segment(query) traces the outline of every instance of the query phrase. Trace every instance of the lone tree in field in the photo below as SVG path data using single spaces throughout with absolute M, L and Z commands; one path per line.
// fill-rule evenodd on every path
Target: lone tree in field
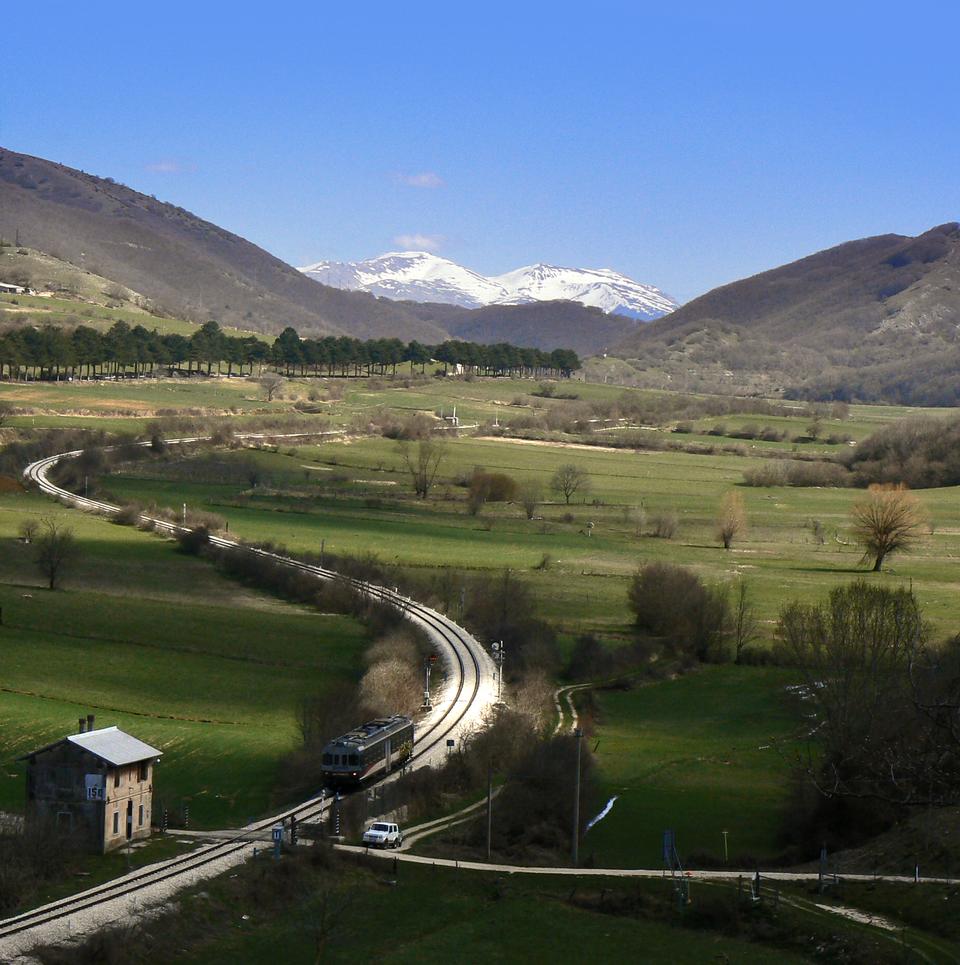
M 279 374 L 273 373 L 269 373 L 258 379 L 258 380 L 265 393 L 266 401 L 272 402 L 285 385 L 285 380 Z
M 760 627 L 755 613 L 747 582 L 740 578 L 733 594 L 731 620 L 731 633 L 734 650 L 734 662 L 740 665 L 745 651 L 758 637 Z
M 539 506 L 543 498 L 543 487 L 539 480 L 533 479 L 529 479 L 520 486 L 519 493 L 519 500 L 524 509 L 527 519 L 533 519 Z
M 34 540 L 36 564 L 46 580 L 50 591 L 57 588 L 65 572 L 80 553 L 71 528 L 63 526 L 53 519 L 47 518 L 41 521 L 39 533 Z
M 428 437 L 419 440 L 415 446 L 406 441 L 400 443 L 402 456 L 405 465 L 411 477 L 416 495 L 422 499 L 426 499 L 435 482 L 442 461 L 445 455 L 444 443 Z
M 873 560 L 872 571 L 879 572 L 886 557 L 893 552 L 908 552 L 919 537 L 924 517 L 917 498 L 902 484 L 875 484 L 870 486 L 867 495 L 852 506 L 853 529 L 856 540 L 864 549 L 863 563 Z
M 578 492 L 585 494 L 590 491 L 590 478 L 586 470 L 574 464 L 563 464 L 556 470 L 550 481 L 550 489 L 558 495 L 563 496 L 565 503 L 569 504 L 572 497 Z
M 731 490 L 723 497 L 717 519 L 717 534 L 725 550 L 729 550 L 734 540 L 745 535 L 747 528 L 746 514 L 742 497 L 738 492 Z

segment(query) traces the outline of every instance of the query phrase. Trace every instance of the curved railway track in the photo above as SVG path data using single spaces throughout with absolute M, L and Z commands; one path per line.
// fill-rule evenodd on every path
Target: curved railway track
M 117 902 L 150 904 L 161 900 L 181 883 L 185 885 L 240 860 L 260 842 L 258 837 L 278 823 L 294 818 L 301 824 L 322 816 L 332 802 L 322 794 L 240 829 L 233 838 L 201 847 L 188 854 L 140 870 L 72 896 L 0 921 L 0 959 L 9 960 L 7 946 L 11 940 L 20 947 L 8 951 L 20 953 L 34 940 L 56 940 L 74 932 L 71 924 L 76 916 L 85 916 L 87 927 L 76 929 L 84 932 L 116 918 L 111 909 L 123 912 Z M 429 718 L 420 725 L 411 763 L 422 766 L 442 759 L 450 739 L 456 740 L 479 721 L 495 698 L 492 661 L 475 638 L 445 616 L 386 587 L 343 576 L 334 571 L 216 536 L 210 542 L 222 549 L 238 549 L 259 555 L 324 580 L 346 580 L 358 590 L 400 610 L 404 617 L 424 629 L 437 646 L 447 671 L 447 682 Z M 23 476 L 42 492 L 76 508 L 107 516 L 117 515 L 121 507 L 73 494 L 52 482 L 47 475 L 61 461 L 79 456 L 81 449 L 40 459 L 26 468 Z M 143 514 L 141 518 L 156 530 L 175 536 L 188 528 Z M 170 444 L 204 442 L 203 436 L 172 440 Z M 103 912 L 102 922 L 92 918 L 97 911 Z M 238 438 L 267 438 L 258 433 Z M 59 935 L 51 932 L 50 926 L 59 926 Z

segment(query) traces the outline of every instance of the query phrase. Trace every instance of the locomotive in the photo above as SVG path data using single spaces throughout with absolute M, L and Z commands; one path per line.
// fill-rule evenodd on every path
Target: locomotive
M 414 740 L 414 726 L 411 718 L 401 715 L 384 718 L 379 718 L 361 725 L 329 743 L 322 750 L 321 771 L 328 785 L 335 786 L 356 785 L 374 776 L 387 774 L 395 767 L 404 764 L 412 755 Z

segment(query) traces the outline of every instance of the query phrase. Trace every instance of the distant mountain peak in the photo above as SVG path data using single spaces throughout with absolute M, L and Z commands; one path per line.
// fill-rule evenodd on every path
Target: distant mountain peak
M 588 269 L 566 268 L 540 263 L 517 269 L 499 276 L 484 276 L 441 256 L 421 251 L 397 251 L 360 262 L 319 261 L 300 270 L 320 283 L 351 290 L 362 290 L 388 299 L 447 303 L 469 308 L 559 300 L 572 301 L 647 322 L 673 311 L 679 304 L 654 286 L 637 282 L 610 269 Z

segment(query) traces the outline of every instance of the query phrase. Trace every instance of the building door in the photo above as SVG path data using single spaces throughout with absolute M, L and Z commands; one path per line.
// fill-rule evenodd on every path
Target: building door
M 128 840 L 132 838 L 133 828 L 133 801 L 128 799 L 126 818 L 126 837 Z

